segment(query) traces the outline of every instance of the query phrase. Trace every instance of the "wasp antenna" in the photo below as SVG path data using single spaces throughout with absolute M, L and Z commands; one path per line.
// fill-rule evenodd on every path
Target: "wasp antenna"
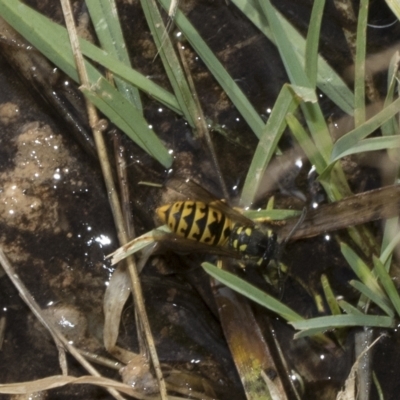
M 303 223 L 307 213 L 307 209 L 308 208 L 304 207 L 300 216 L 298 220 L 288 235 L 284 240 L 281 245 L 282 246 L 278 246 L 277 254 L 276 255 L 275 260 L 277 264 L 280 284 L 279 285 L 279 297 L 280 301 L 283 298 L 284 292 L 285 283 L 288 276 L 287 272 L 286 275 L 284 279 L 282 280 L 281 274 L 280 263 L 281 256 L 286 245 L 298 227 Z
M 298 220 L 288 235 L 284 240 L 282 244 L 282 247 L 284 247 L 293 235 L 294 233 L 301 224 L 303 223 L 307 213 L 307 209 L 308 208 L 304 207 L 300 216 Z

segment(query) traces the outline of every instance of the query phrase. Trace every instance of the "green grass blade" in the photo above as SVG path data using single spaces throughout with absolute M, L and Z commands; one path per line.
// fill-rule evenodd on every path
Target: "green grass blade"
M 365 68 L 366 46 L 367 37 L 366 33 L 368 14 L 368 6 L 369 0 L 361 0 L 359 7 L 357 30 L 356 48 L 355 65 L 355 90 L 354 94 L 355 100 L 355 107 L 354 112 L 355 126 L 357 127 L 365 122 Z
M 373 371 L 372 374 L 373 381 L 378 395 L 378 400 L 385 400 L 384 390 L 383 389 L 376 375 L 375 371 Z
M 288 37 L 286 32 L 269 0 L 259 0 L 259 4 L 265 15 L 268 21 L 274 36 L 276 45 L 280 54 L 286 70 L 292 84 L 312 89 L 313 88 L 302 66 L 297 57 L 291 41 Z M 318 103 L 305 102 L 301 106 L 303 113 L 316 147 L 326 161 L 328 161 L 331 153 L 332 143 L 331 137 L 322 112 Z
M 359 326 L 386 327 L 393 327 L 393 318 L 386 316 L 364 315 L 342 315 L 338 316 L 327 316 L 298 321 L 289 322 L 296 330 L 313 329 L 329 330 L 338 327 Z
M 350 148 L 346 152 L 346 150 L 341 153 L 339 159 L 349 155 L 363 153 L 373 151 L 383 150 L 388 149 L 388 150 L 398 148 L 400 147 L 400 135 L 396 135 L 392 136 L 375 137 L 362 140 L 357 143 Z
M 315 88 L 317 82 L 318 70 L 318 52 L 320 31 L 322 20 L 323 13 L 325 5 L 325 0 L 314 1 L 308 30 L 307 35 L 305 53 L 305 64 L 304 68 L 307 76 L 313 88 Z
M 317 83 L 318 69 L 318 49 L 320 32 L 321 30 L 322 16 L 324 12 L 325 4 L 325 0 L 318 1 L 314 1 L 307 33 L 304 69 L 309 81 L 314 89 Z
M 53 23 L 19 2 L 8 2 L 0 0 L 0 12 L 7 21 L 23 35 L 27 35 L 32 44 L 47 56 L 74 79 L 78 80 L 69 40 L 65 29 Z M 87 96 L 92 96 L 93 102 L 98 105 L 100 110 L 112 121 L 146 151 L 158 160 L 161 164 L 167 168 L 172 164 L 172 158 L 168 151 L 149 128 L 147 123 L 141 115 L 110 85 L 106 82 L 100 73 L 89 63 L 85 62 L 90 82 L 94 84 L 100 81 L 106 93 L 110 95 L 109 99 L 105 100 L 95 96 L 86 89 Z M 121 110 L 110 102 L 111 97 L 121 105 Z M 45 30 L 50 27 L 50 31 Z
M 183 14 L 178 9 L 174 21 L 199 56 L 226 93 L 227 95 L 259 139 L 261 137 L 265 124 L 257 112 L 239 87 L 209 48 L 193 26 Z M 170 2 L 169 0 L 160 0 L 163 7 L 168 10 Z
M 162 103 L 173 111 L 181 115 L 183 114 L 178 102 L 175 96 L 137 71 L 125 65 L 119 61 L 85 40 L 81 39 L 80 42 L 82 51 L 85 56 L 98 63 L 125 80 L 131 83 L 150 96 Z
M 331 158 L 330 162 L 332 163 L 341 158 L 343 154 L 347 152 L 351 148 L 356 145 L 360 141 L 380 127 L 383 124 L 399 112 L 400 108 L 400 97 L 391 104 L 383 109 L 378 113 L 363 124 L 341 137 L 335 144 L 332 151 Z
M 388 303 L 382 298 L 379 296 L 368 287 L 359 281 L 353 280 L 351 281 L 350 282 L 350 286 L 351 285 L 359 291 L 371 301 L 373 302 L 379 307 L 389 316 L 393 318 L 394 317 L 394 313 L 392 309 Z
M 114 0 L 86 0 L 86 4 L 88 8 L 92 22 L 101 45 L 102 49 L 129 67 L 131 66 L 130 61 L 119 20 L 116 5 Z M 117 77 L 113 77 L 121 94 L 129 100 L 138 110 L 142 110 L 142 106 L 138 90 L 133 86 L 124 80 Z
M 324 273 L 321 277 L 321 281 L 323 292 L 324 290 L 325 297 L 329 307 L 332 314 L 333 315 L 341 315 L 340 307 L 339 306 L 332 289 L 329 283 L 328 277 Z
M 366 286 L 380 297 L 387 299 L 387 298 L 383 291 L 377 282 L 372 272 L 359 256 L 345 243 L 341 243 L 341 251 L 343 255 L 356 275 Z
M 306 337 L 310 337 L 323 334 L 326 330 L 327 329 L 315 328 L 311 328 L 309 329 L 305 329 L 295 333 L 293 336 L 293 339 L 298 339 Z
M 307 157 L 313 166 L 315 166 L 316 170 L 319 174 L 323 172 L 327 165 L 325 161 L 315 146 L 308 134 L 298 120 L 292 113 L 288 113 L 286 117 L 286 121 L 293 135 L 305 153 Z
M 195 103 L 185 75 L 169 37 L 166 33 L 166 28 L 155 0 L 141 0 L 141 5 L 154 40 L 168 78 L 185 118 L 192 127 L 195 127 L 195 122 L 197 111 Z
M 169 168 L 172 164 L 172 157 L 155 134 L 149 127 L 147 122 L 139 111 L 129 102 L 109 83 L 102 77 L 97 83 L 90 88 L 81 87 L 82 91 L 99 110 L 109 117 L 111 121 L 123 131 L 143 149 L 160 162 L 164 167 Z
M 201 265 L 207 273 L 228 287 L 243 295 L 259 304 L 276 313 L 286 320 L 299 321 L 304 318 L 282 303 L 278 300 L 231 273 L 218 268 L 210 263 L 205 262 Z
M 391 277 L 389 275 L 380 259 L 374 256 L 374 262 L 375 270 L 380 281 L 387 294 L 397 313 L 400 317 L 400 297 Z
M 399 66 L 400 60 L 400 54 L 397 50 L 392 57 L 389 64 L 388 75 L 388 79 L 387 92 L 384 104 L 384 108 L 385 107 L 393 102 L 395 97 L 395 92 L 398 87 Z M 381 128 L 382 136 L 390 136 L 399 134 L 399 124 L 397 118 L 393 117 L 383 124 Z M 390 160 L 394 162 L 399 169 L 400 161 L 400 153 L 398 149 L 388 149 L 388 156 Z M 385 226 L 384 237 L 382 241 L 382 246 L 384 246 L 387 239 L 387 231 Z
M 345 112 L 350 115 L 353 115 L 354 99 L 353 94 L 341 77 L 333 70 L 321 56 L 319 56 L 318 63 L 318 73 L 317 84 L 320 89 Z M 264 16 L 260 13 L 255 5 L 258 0 L 231 0 L 261 32 L 273 42 L 274 41 L 272 33 Z M 275 12 L 280 20 L 283 27 L 287 34 L 291 39 L 293 46 L 302 65 L 305 65 L 305 40 L 297 30 L 279 12 Z
M 286 126 L 285 116 L 288 111 L 294 112 L 298 105 L 298 100 L 293 98 L 293 93 L 289 90 L 287 85 L 284 85 L 280 92 L 267 122 L 265 125 L 246 177 L 240 201 L 242 205 L 249 206 L 253 201 L 259 187 L 261 180 L 270 161 L 276 150 L 277 145 Z
M 50 20 L 37 12 L 16 0 L 12 2 L 5 0 L 0 0 L 0 14 L 8 23 L 31 43 L 35 47 L 70 77 L 70 78 L 79 83 L 79 80 L 66 29 Z M 92 44 L 81 38 L 80 43 L 83 54 L 139 88 L 146 93 L 164 104 L 177 113 L 182 114 L 178 103 L 174 95 L 173 95 L 132 68 L 128 67 L 118 60 Z M 95 83 L 101 75 L 97 72 L 95 76 L 89 76 L 91 83 Z
M 381 254 L 380 259 L 385 265 L 393 252 L 393 251 L 400 242 L 400 233 L 399 231 L 387 245 L 384 250 Z M 395 226 L 397 230 L 397 222 Z
M 301 64 L 298 58 L 290 40 L 274 9 L 269 0 L 259 0 L 259 5 L 264 14 L 273 33 L 274 40 L 285 66 L 285 69 L 289 76 L 290 82 L 294 85 L 302 86 L 308 88 L 313 89 L 313 88 L 304 71 L 304 67 Z

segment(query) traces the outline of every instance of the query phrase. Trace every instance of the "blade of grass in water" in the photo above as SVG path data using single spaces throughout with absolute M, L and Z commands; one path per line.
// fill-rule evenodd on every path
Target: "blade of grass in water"
M 101 48 L 111 55 L 116 58 L 129 67 L 131 66 L 130 61 L 119 20 L 116 5 L 114 0 L 86 0 L 86 4 L 88 8 L 92 22 L 101 45 Z M 138 90 L 133 86 L 119 77 L 113 77 L 121 94 L 129 100 L 138 110 L 142 110 L 142 106 Z
M 141 5 L 145 15 L 147 23 L 149 27 L 156 45 L 159 56 L 160 55 L 164 68 L 184 116 L 188 123 L 195 128 L 196 106 L 193 98 L 183 70 L 179 61 L 168 34 L 157 5 L 156 0 L 141 0 Z
M 316 170 L 319 174 L 323 172 L 327 165 L 325 161 L 316 148 L 313 142 L 306 131 L 295 116 L 289 112 L 286 117 L 286 120 L 291 131 L 293 135 L 305 153 L 307 157 Z
M 360 1 L 357 28 L 356 50 L 355 65 L 355 79 L 354 84 L 355 88 L 354 92 L 355 96 L 355 105 L 354 114 L 355 126 L 357 127 L 365 122 L 366 115 L 365 114 L 365 80 L 366 76 L 365 71 L 366 43 L 367 37 L 366 33 L 368 13 L 368 6 L 369 0 L 362 0 Z
M 273 33 L 276 45 L 280 54 L 286 70 L 292 84 L 312 89 L 313 88 L 302 66 L 297 57 L 291 41 L 289 39 L 286 32 L 269 0 L 259 0 L 260 7 L 267 19 Z M 303 113 L 316 147 L 326 161 L 329 160 L 332 146 L 332 141 L 322 112 L 318 103 L 305 102 L 301 104 Z
M 395 149 L 400 147 L 400 135 L 395 135 L 393 136 L 375 137 L 362 140 L 357 143 L 350 148 L 346 151 L 344 151 L 340 154 L 340 158 L 353 154 L 358 154 L 372 151 L 385 150 Z
M 319 43 L 320 31 L 322 20 L 323 13 L 325 5 L 325 0 L 321 0 L 319 1 L 315 1 L 313 5 L 309 26 L 307 34 L 305 53 L 305 64 L 304 68 L 307 76 L 313 88 L 315 88 L 317 83 L 318 69 L 318 49 Z
M 265 124 L 257 112 L 239 87 L 206 44 L 197 31 L 185 16 L 178 9 L 174 21 L 190 44 L 206 65 L 211 73 L 221 86 L 237 109 L 258 138 L 260 138 Z M 164 9 L 168 10 L 170 2 L 169 0 L 159 0 Z
M 337 302 L 332 289 L 329 283 L 329 281 L 326 275 L 324 273 L 321 277 L 321 282 L 322 286 L 325 296 L 327 302 L 329 306 L 330 310 L 333 315 L 340 315 L 341 313 L 340 308 Z
M 279 301 L 271 296 L 231 273 L 218 268 L 210 263 L 204 262 L 202 265 L 206 272 L 222 283 L 230 288 L 263 306 L 276 313 L 286 320 L 297 321 L 304 319 L 301 316 Z
M 363 315 L 341 315 L 339 316 L 328 316 L 315 318 L 307 320 L 297 321 L 293 322 L 289 322 L 294 328 L 299 330 L 308 329 L 316 329 L 327 330 L 332 329 L 336 327 L 357 326 L 391 327 L 392 327 L 394 322 L 392 318 L 387 316 Z
M 247 174 L 244 185 L 240 202 L 243 206 L 247 206 L 251 205 L 257 192 L 266 169 L 270 161 L 276 150 L 277 145 L 286 126 L 285 116 L 287 112 L 295 110 L 298 105 L 298 101 L 294 97 L 286 84 L 280 92 L 273 108 L 270 116 L 264 128 Z
M 90 88 L 81 87 L 82 91 L 99 110 L 109 117 L 112 122 L 117 126 L 143 149 L 156 159 L 160 161 L 166 168 L 170 167 L 172 163 L 172 157 L 155 134 L 149 127 L 147 122 L 139 111 L 129 102 L 109 83 L 102 77 L 97 83 Z
M 379 296 L 368 287 L 362 283 L 356 280 L 352 280 L 351 282 L 350 280 L 350 285 L 357 289 L 362 294 L 379 307 L 389 316 L 393 318 L 394 317 L 394 313 L 389 304 L 389 303 Z
M 390 244 L 398 229 L 399 217 L 394 217 L 385 221 L 384 231 L 381 246 L 381 254 L 380 259 L 385 265 L 386 270 L 389 271 L 392 259 L 392 249 L 389 249 Z M 399 74 L 400 53 L 396 50 L 390 61 L 388 72 L 388 77 L 387 92 L 384 104 L 384 108 L 394 101 L 395 91 L 398 86 L 397 78 Z M 395 149 L 389 148 L 387 151 L 389 159 L 394 163 L 392 176 L 391 178 L 393 183 L 397 184 L 397 172 L 400 167 L 400 153 L 399 149 Z M 399 134 L 399 125 L 396 117 L 392 117 L 385 123 L 381 127 L 382 136 L 391 136 Z
M 69 42 L 67 33 L 65 28 L 57 24 L 30 8 L 16 0 L 13 3 L 6 0 L 0 0 L 0 14 L 9 24 L 50 60 L 67 74 L 74 81 L 78 82 L 78 77 Z M 108 69 L 134 85 L 159 101 L 163 103 L 177 113 L 182 114 L 176 99 L 173 95 L 143 75 L 133 69 L 128 67 L 118 60 L 92 44 L 83 39 L 80 39 L 81 50 L 84 55 Z M 98 72 L 95 76 L 88 76 L 93 84 L 101 76 Z
M 380 281 L 385 290 L 385 291 L 394 307 L 399 317 L 400 315 L 400 297 L 391 277 L 389 275 L 380 259 L 374 256 L 374 262 L 375 270 Z
M 320 55 L 318 58 L 318 71 L 317 84 L 320 89 L 345 112 L 350 115 L 353 115 L 354 99 L 353 94 L 341 77 L 333 70 Z M 258 10 L 256 6 L 257 0 L 231 0 L 261 32 L 273 42 L 274 40 L 271 30 L 264 16 Z M 305 65 L 305 40 L 297 30 L 277 11 L 276 14 L 280 20 L 283 27 L 291 41 L 294 49 L 297 54 L 302 65 Z
M 17 2 L 7 2 L 4 0 L 0 0 L 0 13 L 15 29 L 28 38 L 33 45 L 38 48 L 48 57 L 74 79 L 78 82 L 78 78 L 67 34 L 65 29 L 53 23 L 28 7 L 21 3 Z M 151 154 L 163 165 L 168 168 L 172 163 L 172 158 L 168 152 L 155 135 L 148 135 L 148 130 L 142 128 L 147 124 L 143 119 L 143 117 L 139 115 L 137 130 L 134 121 L 130 117 L 130 134 L 134 137 L 135 135 L 139 137 L 138 144 L 145 150 L 151 150 Z M 102 76 L 89 62 L 85 63 L 91 83 L 95 84 Z M 119 120 L 114 112 L 110 115 L 105 114 L 111 121 Z M 106 107 L 105 112 L 112 111 L 112 107 Z M 141 132 L 145 134 L 145 137 L 140 137 Z M 47 27 L 51 31 L 46 31 Z
M 345 243 L 340 243 L 341 251 L 343 255 L 357 276 L 363 283 L 380 297 L 385 299 L 387 302 L 387 298 L 386 296 L 378 284 L 376 279 L 371 271 L 361 258 Z
M 383 109 L 373 117 L 364 123 L 348 133 L 341 137 L 335 144 L 332 150 L 330 162 L 333 163 L 337 160 L 341 158 L 347 152 L 360 141 L 380 127 L 383 124 L 399 112 L 400 106 L 400 99 L 394 100 L 394 102 Z

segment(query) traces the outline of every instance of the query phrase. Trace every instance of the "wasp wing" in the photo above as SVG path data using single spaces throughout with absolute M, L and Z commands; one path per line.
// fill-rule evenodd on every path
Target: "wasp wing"
M 213 254 L 226 257 L 241 258 L 240 253 L 230 248 L 209 245 L 204 243 L 184 238 L 173 233 L 168 233 L 164 231 L 159 230 L 153 230 L 153 236 L 154 240 L 158 242 L 162 246 L 170 250 L 179 254 L 194 253 L 202 253 Z
M 168 180 L 165 186 L 170 189 L 171 189 L 184 196 L 189 200 L 200 200 L 216 208 L 223 213 L 233 221 L 245 226 L 255 226 L 255 222 L 245 216 L 235 209 L 231 207 L 223 200 L 219 199 L 203 187 L 194 181 L 189 179 L 172 178 Z

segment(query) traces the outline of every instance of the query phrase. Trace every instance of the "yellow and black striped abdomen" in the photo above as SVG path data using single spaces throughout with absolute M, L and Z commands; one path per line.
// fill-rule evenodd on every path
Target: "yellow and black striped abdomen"
M 179 201 L 172 204 L 159 207 L 156 211 L 158 216 L 173 232 L 182 237 L 189 239 L 216 246 L 224 246 L 227 242 L 232 231 L 232 221 L 221 211 L 209 204 L 199 201 Z

